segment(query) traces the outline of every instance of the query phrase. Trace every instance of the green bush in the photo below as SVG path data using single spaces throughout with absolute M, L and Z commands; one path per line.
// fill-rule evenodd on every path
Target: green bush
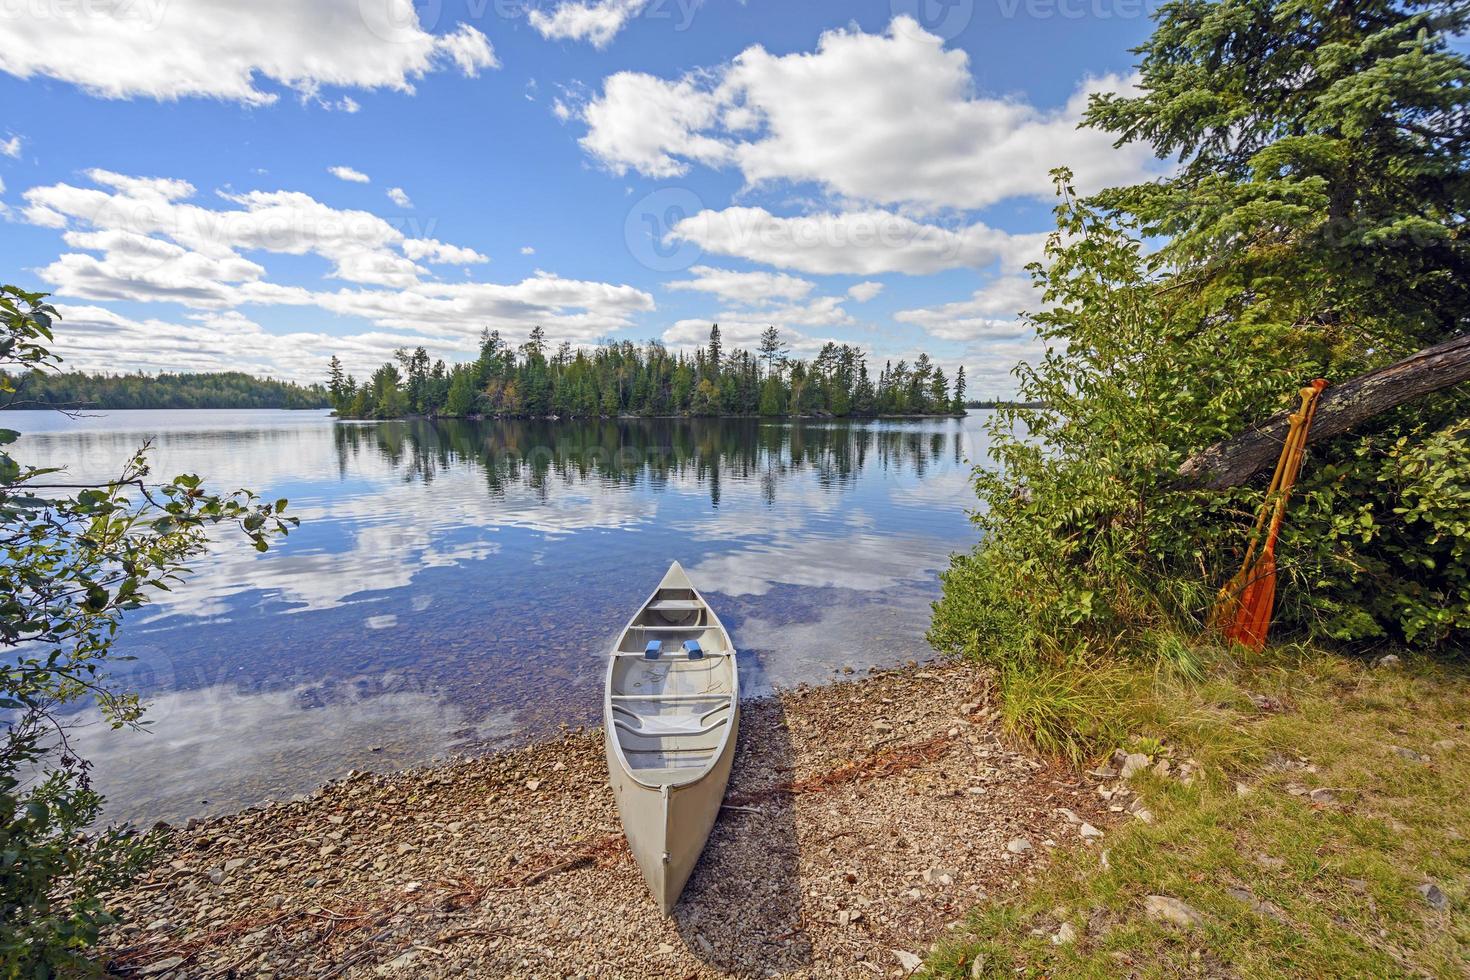
M 83 488 L 53 482 L 56 470 L 25 465 L 10 453 L 19 433 L 0 428 L 0 727 L 0 977 L 44 977 L 93 971 L 85 952 L 111 918 L 103 895 L 124 883 L 152 858 L 160 842 L 156 835 L 137 836 L 118 829 L 92 833 L 104 800 L 89 786 L 86 763 L 71 753 L 64 716 L 90 704 L 112 728 L 138 727 L 144 707 L 136 694 L 113 686 L 108 671 L 123 612 L 140 607 L 188 571 L 188 563 L 203 551 L 210 527 L 234 525 L 260 552 L 297 522 L 282 515 L 288 501 L 262 502 L 245 490 L 222 496 L 207 492 L 198 476 L 182 475 L 162 483 L 151 481 L 145 445 L 111 482 Z M 48 350 L 57 313 L 40 295 L 0 285 L 0 403 L 16 393 L 12 380 L 53 369 L 59 359 Z
M 1470 21 L 1466 8 L 1449 0 L 1373 0 L 1348 12 L 1323 0 L 1171 0 L 1159 9 L 1154 33 L 1141 47 L 1137 86 L 1092 98 L 1084 121 L 1177 162 L 1165 177 L 1076 200 L 1065 187 L 1044 263 L 1032 266 L 1041 310 L 1030 316 L 1046 352 L 1017 371 L 1020 398 L 1043 409 L 998 411 L 991 431 L 995 468 L 976 471 L 981 546 L 953 562 L 934 614 L 933 643 L 993 663 L 1003 691 L 1032 707 L 1010 711 L 1012 726 L 1054 743 L 1061 719 L 1076 717 L 1080 742 L 1099 743 L 1091 711 L 1053 680 L 1123 657 L 1152 661 L 1159 674 L 1199 676 L 1212 644 L 1195 644 L 1216 591 L 1238 568 L 1269 474 L 1231 491 L 1181 491 L 1175 474 L 1188 456 L 1296 404 L 1296 389 L 1318 375 L 1339 382 L 1465 331 L 1470 321 L 1470 165 L 1470 58 L 1449 43 Z M 1426 648 L 1461 643 L 1470 635 L 1470 384 L 1372 418 L 1349 435 L 1311 445 L 1280 537 L 1275 636 L 1337 643 L 1401 642 Z

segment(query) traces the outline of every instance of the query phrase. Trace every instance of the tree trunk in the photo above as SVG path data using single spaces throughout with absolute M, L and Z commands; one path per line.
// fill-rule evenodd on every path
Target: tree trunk
M 1308 443 L 1328 439 L 1348 431 L 1368 419 L 1403 404 L 1470 379 L 1470 335 L 1464 335 L 1415 353 L 1403 360 L 1328 388 L 1322 395 Z M 1199 452 L 1180 466 L 1178 486 L 1185 489 L 1222 489 L 1240 485 L 1277 460 L 1289 425 L 1289 412 L 1283 411 L 1251 430 Z

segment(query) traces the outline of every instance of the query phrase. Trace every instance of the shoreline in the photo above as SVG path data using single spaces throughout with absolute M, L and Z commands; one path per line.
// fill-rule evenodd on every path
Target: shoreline
M 578 416 L 544 415 L 519 415 L 473 414 L 464 416 L 411 414 L 384 418 L 344 416 L 332 411 L 331 417 L 340 421 L 363 422 L 398 421 L 461 422 L 508 421 L 542 422 L 641 421 L 750 421 L 771 422 L 796 421 L 835 421 L 858 422 L 888 420 L 962 419 L 970 415 L 968 410 L 964 412 L 905 414 L 849 415 L 843 416 L 820 414 L 766 416 L 757 414 L 703 415 L 678 414 L 672 415 L 635 415 L 631 414 Z M 989 411 L 992 409 L 977 409 L 974 411 Z
M 1097 793 L 1097 778 L 1015 749 L 1003 739 L 980 672 L 967 663 L 931 662 L 815 687 L 800 687 L 744 703 L 735 767 L 721 817 L 674 917 L 660 917 L 628 853 L 608 783 L 599 727 L 468 760 L 382 774 L 355 773 L 300 800 L 261 805 L 178 829 L 153 870 L 113 898 L 127 920 L 104 936 L 101 954 L 122 975 L 181 978 L 227 973 L 256 976 L 488 975 L 689 976 L 763 975 L 866 977 L 900 974 L 973 905 L 1019 886 L 1051 848 L 1079 846 L 1081 821 L 1106 828 L 1110 809 Z

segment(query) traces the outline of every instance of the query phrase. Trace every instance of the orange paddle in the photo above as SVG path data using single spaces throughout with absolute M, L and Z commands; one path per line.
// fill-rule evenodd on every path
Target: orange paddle
M 1276 545 L 1290 495 L 1300 471 L 1308 435 L 1321 393 L 1328 384 L 1324 379 L 1318 379 L 1300 391 L 1302 402 L 1300 410 L 1291 416 L 1289 430 L 1272 484 L 1257 521 L 1242 569 L 1222 592 L 1222 601 L 1213 620 L 1224 625 L 1223 633 L 1228 640 L 1258 651 L 1264 647 L 1269 631 L 1276 591 Z M 1256 545 L 1269 513 L 1270 522 L 1259 558 L 1252 564 Z

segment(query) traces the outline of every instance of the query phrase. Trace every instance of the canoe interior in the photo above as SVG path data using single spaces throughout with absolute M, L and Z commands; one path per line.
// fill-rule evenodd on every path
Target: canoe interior
M 723 630 L 713 621 L 706 606 L 688 589 L 661 589 L 640 612 L 621 639 L 612 670 L 609 697 L 613 729 L 632 774 L 644 784 L 677 784 L 695 777 L 713 763 L 731 719 L 734 684 L 733 663 Z M 699 642 L 705 656 L 691 660 L 682 644 L 691 638 Z M 649 641 L 659 641 L 664 652 L 654 661 L 641 656 Z

